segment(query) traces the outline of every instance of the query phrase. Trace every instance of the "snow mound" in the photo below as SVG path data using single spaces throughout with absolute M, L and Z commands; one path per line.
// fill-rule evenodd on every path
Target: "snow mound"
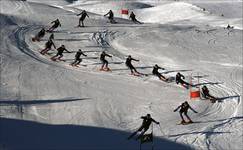
M 136 10 L 136 11 L 138 18 L 139 19 L 144 22 L 151 23 L 164 23 L 173 22 L 177 21 L 190 19 L 194 18 L 203 17 L 206 15 L 201 9 L 201 8 L 194 6 L 194 5 L 183 2 L 176 2 L 172 3 L 166 4 L 156 6 L 151 8 L 148 8 L 140 10 Z
M 190 23 L 197 24 L 202 24 L 214 26 L 218 26 L 225 27 L 229 24 L 234 26 L 234 27 L 238 29 L 242 29 L 242 19 L 238 18 L 225 18 L 221 16 L 215 15 L 214 16 L 211 12 L 205 11 L 203 11 L 203 9 L 192 4 L 187 3 L 183 2 L 172 2 L 174 3 L 169 3 L 155 6 L 155 7 L 148 8 L 135 10 L 136 15 L 139 20 L 146 23 L 158 23 L 162 24 L 169 23 L 177 23 L 179 22 L 184 24 L 187 23 L 192 24 Z
M 150 8 L 154 6 L 145 3 L 137 2 L 126 2 L 124 6 L 129 9 L 139 9 Z
M 131 10 L 137 9 L 141 9 L 153 7 L 152 5 L 141 2 L 129 1 L 86 1 L 80 0 L 68 6 L 77 8 L 82 9 L 84 9 L 90 12 L 92 12 L 98 14 L 103 15 L 109 11 L 111 8 L 115 14 L 116 17 L 121 17 L 118 15 L 122 15 L 120 13 L 121 9 L 125 8 Z

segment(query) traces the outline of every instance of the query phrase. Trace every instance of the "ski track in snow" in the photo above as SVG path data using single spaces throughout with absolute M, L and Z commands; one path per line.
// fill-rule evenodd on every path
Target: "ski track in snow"
M 183 127 L 180 132 L 183 133 L 189 132 L 187 133 L 199 132 L 193 135 L 191 134 L 179 135 L 172 139 L 169 135 L 170 129 L 165 135 L 161 135 L 161 133 L 157 133 L 157 136 L 161 136 L 166 137 L 174 141 L 192 145 L 199 149 L 213 149 L 218 148 L 218 145 L 214 145 L 214 133 L 223 128 L 230 128 L 233 123 L 237 123 L 236 118 L 241 105 L 241 97 L 242 83 L 239 83 L 237 75 L 242 67 L 242 63 L 237 66 L 231 66 L 234 67 L 229 77 L 231 85 L 220 84 L 210 85 L 210 91 L 218 97 L 229 97 L 227 101 L 218 102 L 212 105 L 208 103 L 204 110 L 194 117 L 199 117 L 202 122 L 197 123 Z M 100 75 L 115 77 L 129 82 L 143 82 L 143 84 L 149 83 L 155 85 L 164 83 L 159 83 L 151 77 L 131 78 L 128 74 L 129 70 L 108 73 L 98 72 L 98 64 L 96 64 L 99 60 L 89 60 L 85 61 L 89 67 L 84 67 L 74 68 L 68 65 L 69 62 L 58 62 L 58 63 L 50 61 L 46 56 L 41 56 L 38 51 L 38 45 L 31 45 L 30 35 L 35 33 L 43 26 L 31 25 L 22 27 L 18 27 L 9 37 L 11 44 L 16 46 L 21 53 L 23 53 L 39 63 L 42 63 L 49 66 L 53 66 L 70 70 L 99 76 Z M 97 56 L 101 51 L 106 50 L 112 54 L 114 62 L 122 62 L 121 64 L 111 64 L 111 66 L 118 70 L 125 67 L 123 60 L 129 50 L 129 47 L 118 45 L 116 42 L 123 38 L 133 38 L 138 35 L 129 30 L 127 31 L 107 27 L 107 29 L 90 29 L 91 33 L 79 34 L 79 38 L 83 39 L 90 38 L 81 42 L 89 46 L 97 46 L 100 48 L 91 56 Z M 139 126 L 138 119 L 133 118 L 132 120 L 122 118 L 123 114 L 122 110 L 116 109 L 117 105 L 113 100 L 108 98 L 104 102 L 98 100 L 94 105 L 96 113 L 92 117 L 97 126 L 118 128 L 122 130 L 132 130 Z M 199 56 L 192 48 L 183 46 L 186 45 L 190 45 L 188 40 L 181 38 L 175 38 L 171 44 L 178 46 L 183 49 L 187 49 L 190 53 L 192 58 L 199 58 Z M 80 115 L 86 112 L 82 109 L 72 114 L 69 118 L 63 122 L 72 124 L 74 122 L 78 124 L 84 118 Z M 14 4 L 14 9 L 10 13 L 15 13 L 23 9 L 29 12 L 29 14 L 33 13 L 31 6 L 23 2 L 16 1 Z M 139 116 L 141 112 L 145 112 L 152 113 L 157 111 L 153 108 L 157 105 L 152 102 L 137 107 L 141 107 L 140 112 L 136 112 Z M 21 93 L 22 74 L 21 74 L 24 64 L 20 64 L 17 78 L 18 82 L 18 92 L 16 96 L 18 100 L 21 100 Z M 216 30 L 206 31 L 209 37 L 208 44 L 214 46 L 218 42 Z M 51 119 L 44 115 L 39 114 L 38 109 L 36 106 L 32 107 L 32 112 L 35 116 L 45 120 Z M 57 79 L 64 78 L 69 73 L 64 73 L 54 77 Z M 163 86 L 170 88 L 176 88 L 177 86 L 172 83 Z M 21 115 L 24 113 L 22 106 L 17 106 L 18 111 Z M 190 34 L 192 42 L 197 40 L 196 34 Z M 143 60 L 139 65 L 149 66 L 151 64 L 146 64 L 148 60 Z M 218 117 L 222 118 L 224 116 L 223 118 L 229 118 L 221 121 L 209 122 L 212 120 L 217 120 Z M 69 35 L 77 31 L 68 30 L 66 33 Z M 213 82 L 212 80 L 202 79 L 201 82 Z M 143 53 L 136 52 L 133 54 L 142 56 Z M 181 35 L 175 31 L 174 36 L 176 37 Z M 69 110 L 68 105 L 64 106 L 64 110 Z M 57 31 L 55 34 L 66 34 Z M 61 109 L 57 112 L 52 113 L 61 113 Z M 74 54 L 67 56 L 72 58 Z M 165 127 L 165 130 L 169 128 L 171 127 Z M 76 81 L 80 79 L 72 79 Z M 115 97 L 115 93 L 111 96 Z M 120 48 L 124 49 L 122 52 Z M 233 58 L 231 58 L 233 63 Z M 94 66 L 90 64 L 95 64 Z

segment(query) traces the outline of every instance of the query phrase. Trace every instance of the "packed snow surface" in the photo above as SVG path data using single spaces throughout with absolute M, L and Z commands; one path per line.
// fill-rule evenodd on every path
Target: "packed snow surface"
M 153 128 L 154 140 L 154 149 L 227 149 L 240 150 L 243 146 L 243 138 L 242 85 L 242 7 L 242 1 L 235 0 L 227 1 L 178 1 L 140 0 L 129 1 L 107 0 L 45 0 L 41 1 L 33 0 L 22 1 L 18 0 L 1 0 L 0 5 L 0 56 L 1 60 L 0 85 L 0 149 L 139 149 L 139 141 L 127 140 L 128 135 L 138 129 L 142 122 L 140 117 L 149 113 L 155 120 L 160 122 L 160 126 L 155 124 L 149 129 L 148 134 Z M 71 53 L 64 53 L 63 61 L 51 61 L 50 58 L 56 54 L 56 50 L 50 50 L 47 56 L 39 53 L 44 47 L 51 33 L 46 33 L 45 37 L 38 43 L 31 40 L 43 27 L 47 29 L 51 26 L 50 22 L 58 18 L 62 26 L 53 32 L 55 37 L 54 42 L 57 47 L 64 44 Z M 189 99 L 190 90 L 176 84 L 174 80 L 177 71 L 185 75 L 185 80 L 199 86 L 207 85 L 211 94 L 219 99 L 213 104 L 209 100 Z M 177 125 L 180 121 L 179 113 L 172 111 L 185 100 L 199 113 L 189 111 L 189 115 L 195 123 L 187 125 Z M 138 71 L 147 75 L 138 77 L 131 75 L 124 62 L 128 54 L 140 62 L 132 62 Z M 111 72 L 98 71 L 101 65 L 99 58 L 101 51 L 105 51 L 113 57 L 107 58 Z M 169 83 L 164 82 L 151 74 L 152 68 L 155 63 L 164 68 L 161 73 L 173 81 Z M 120 14 L 120 10 L 124 8 L 134 11 L 138 20 L 144 24 L 135 24 Z M 82 49 L 86 55 L 78 68 L 69 65 L 74 59 L 75 54 L 78 49 Z M 85 28 L 78 28 L 78 14 L 84 9 L 88 11 L 89 17 L 84 20 Z M 102 15 L 114 9 L 116 24 L 110 24 L 107 18 Z M 151 149 L 151 144 L 142 144 L 143 149 Z M 224 28 L 229 24 L 235 28 L 229 29 Z

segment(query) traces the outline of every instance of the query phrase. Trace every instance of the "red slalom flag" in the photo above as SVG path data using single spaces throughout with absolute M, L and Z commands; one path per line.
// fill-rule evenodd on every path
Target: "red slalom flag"
M 122 14 L 128 15 L 128 9 L 122 9 L 121 11 L 121 15 Z
M 196 98 L 200 98 L 200 90 L 196 91 L 190 91 L 190 97 L 191 99 Z

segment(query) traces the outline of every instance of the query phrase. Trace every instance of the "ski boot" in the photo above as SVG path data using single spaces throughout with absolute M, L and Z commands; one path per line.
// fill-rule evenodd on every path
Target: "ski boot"
M 182 123 L 182 125 L 186 123 L 185 119 L 184 121 L 183 119 L 180 123 L 181 125 Z

